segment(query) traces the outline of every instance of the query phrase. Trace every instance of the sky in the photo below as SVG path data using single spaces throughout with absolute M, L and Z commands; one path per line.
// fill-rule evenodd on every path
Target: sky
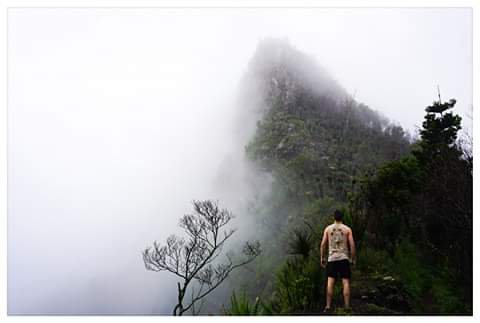
M 351 95 L 413 133 L 421 126 L 425 107 L 437 98 L 437 84 L 443 99 L 457 98 L 456 112 L 464 118 L 466 129 L 472 129 L 472 18 L 470 9 L 200 9 L 8 9 L 8 314 L 136 314 L 171 313 L 176 291 L 175 282 L 169 274 L 145 271 L 140 252 L 155 240 L 162 242 L 171 233 L 179 232 L 178 221 L 181 215 L 190 211 L 192 199 L 221 198 L 225 193 L 218 183 L 219 170 L 229 165 L 229 156 L 236 155 L 241 144 L 235 141 L 232 131 L 238 106 L 234 103 L 239 84 L 259 40 L 268 37 L 286 38 L 293 46 L 315 58 Z M 232 188 L 239 199 L 249 195 L 240 188 Z M 230 199 L 225 207 L 236 207 Z

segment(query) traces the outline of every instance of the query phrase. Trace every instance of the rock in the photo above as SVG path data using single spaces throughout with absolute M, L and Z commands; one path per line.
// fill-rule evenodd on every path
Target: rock
M 387 296 L 385 300 L 385 305 L 389 308 L 395 309 L 395 310 L 403 312 L 407 312 L 410 310 L 410 306 L 407 300 L 403 295 L 399 294 L 392 294 Z
M 285 143 L 285 139 L 282 139 L 280 143 L 279 144 L 278 143 L 277 150 L 279 150 L 283 148 Z
M 365 275 L 360 278 L 362 279 L 354 280 L 352 287 L 352 304 L 355 312 L 367 314 L 393 314 L 410 313 L 412 308 L 412 302 L 410 297 L 401 281 L 389 275 L 375 275 Z M 360 307 L 357 312 L 357 307 Z
M 376 315 L 380 314 L 384 315 L 393 314 L 398 314 L 398 313 L 390 309 L 371 303 L 365 303 L 358 307 L 354 308 L 355 312 L 357 312 L 360 314 L 369 314 Z

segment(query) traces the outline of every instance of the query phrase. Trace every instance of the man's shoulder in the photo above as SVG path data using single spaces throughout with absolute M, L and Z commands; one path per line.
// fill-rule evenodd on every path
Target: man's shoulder
M 349 232 L 351 232 L 352 231 L 350 227 L 344 224 L 343 225 L 344 229 L 348 231 Z

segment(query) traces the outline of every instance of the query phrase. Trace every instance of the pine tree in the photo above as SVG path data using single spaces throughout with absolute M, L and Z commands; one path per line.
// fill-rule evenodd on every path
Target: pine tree
M 458 158 L 462 153 L 454 146 L 457 139 L 457 134 L 461 127 L 461 117 L 450 112 L 445 112 L 448 110 L 453 108 L 456 103 L 456 99 L 452 99 L 447 102 L 436 101 L 425 109 L 426 112 L 425 119 L 422 125 L 423 129 L 419 132 L 422 140 L 420 144 L 421 151 L 416 151 L 416 156 L 422 162 L 427 164 L 433 160 L 444 157 L 444 155 L 447 155 Z

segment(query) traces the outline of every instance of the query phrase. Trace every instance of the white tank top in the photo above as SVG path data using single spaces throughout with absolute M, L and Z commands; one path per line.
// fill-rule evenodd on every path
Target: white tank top
M 349 259 L 349 253 L 347 237 L 348 227 L 343 224 L 332 224 L 327 228 L 327 232 L 329 236 L 328 251 L 328 262 Z

